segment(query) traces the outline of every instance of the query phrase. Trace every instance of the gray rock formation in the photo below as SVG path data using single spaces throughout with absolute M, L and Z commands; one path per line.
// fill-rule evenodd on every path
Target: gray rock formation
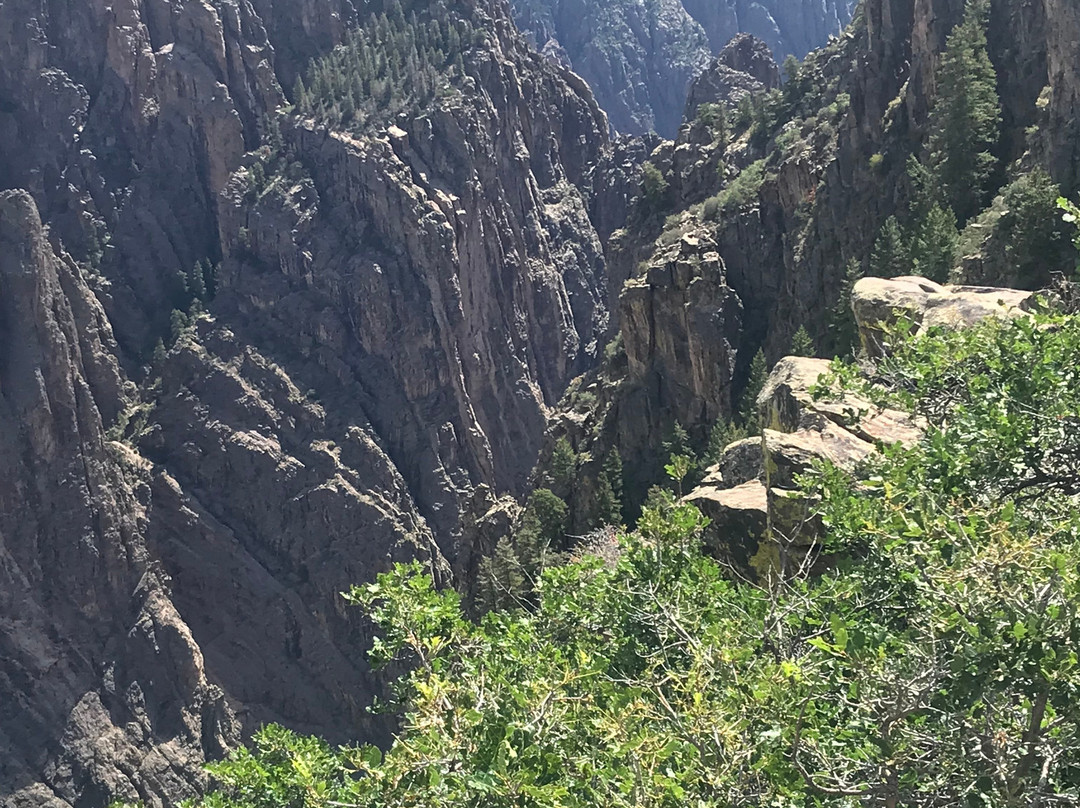
M 693 120 L 701 104 L 722 104 L 734 108 L 742 98 L 777 88 L 781 85 L 780 71 L 765 42 L 749 34 L 740 34 L 731 40 L 703 72 L 691 83 L 684 112 L 684 120 Z
M 870 356 L 880 356 L 886 351 L 885 338 L 888 327 L 895 324 L 901 317 L 909 321 L 916 331 L 934 327 L 954 329 L 968 327 L 990 317 L 1013 318 L 1025 315 L 1037 306 L 1037 294 L 1027 291 L 997 288 L 941 285 L 920 277 L 902 277 L 893 279 L 864 278 L 854 286 L 851 303 L 858 327 L 861 345 Z
M 514 14 L 519 26 L 552 58 L 571 67 L 587 81 L 618 131 L 633 134 L 655 131 L 667 137 L 674 136 L 680 123 L 688 86 L 730 39 L 744 31 L 766 42 L 779 62 L 790 54 L 800 57 L 825 43 L 830 35 L 838 35 L 850 20 L 854 4 L 851 0 L 668 0 L 645 4 L 629 0 L 513 0 Z
M 144 461 L 107 438 L 104 422 L 132 396 L 116 363 L 116 347 L 107 318 L 74 262 L 48 245 L 34 202 L 26 191 L 0 192 L 0 489 L 0 804 L 19 808 L 106 804 L 111 797 L 192 796 L 205 778 L 198 766 L 239 738 L 222 691 L 207 674 L 205 657 L 171 598 L 169 574 L 148 549 L 149 489 L 138 481 Z
M 813 469 L 815 462 L 824 461 L 852 473 L 883 445 L 913 446 L 925 435 L 926 421 L 899 410 L 881 407 L 830 382 L 830 361 L 788 356 L 774 366 L 756 401 L 762 428 L 761 435 L 731 444 L 724 452 L 721 462 L 685 500 L 696 503 L 711 520 L 705 539 L 712 550 L 746 572 L 761 576 L 780 565 L 801 563 L 821 527 L 813 521 L 811 502 L 798 491 L 798 477 Z M 1020 290 L 939 286 L 920 277 L 889 279 L 867 278 L 856 284 L 852 303 L 858 327 L 871 357 L 880 357 L 882 328 L 903 316 L 913 321 L 920 330 L 929 327 L 966 328 L 992 317 L 1023 317 L 1035 296 Z

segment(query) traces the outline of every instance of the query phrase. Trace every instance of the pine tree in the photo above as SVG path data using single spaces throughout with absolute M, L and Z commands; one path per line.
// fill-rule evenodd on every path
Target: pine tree
M 196 262 L 188 272 L 188 280 L 187 287 L 196 300 L 205 300 L 207 296 L 207 290 L 203 270 L 202 262 Z
M 577 473 L 578 457 L 567 438 L 563 437 L 556 441 L 545 478 L 547 484 L 559 497 L 568 498 L 572 491 Z
M 851 301 L 854 287 L 864 274 L 861 265 L 856 259 L 852 258 L 847 264 L 837 300 L 830 313 L 829 329 L 834 351 L 837 355 L 849 354 L 858 344 L 858 332 Z
M 763 351 L 759 350 L 752 359 L 750 366 L 746 385 L 742 393 L 740 411 L 740 423 L 751 434 L 759 434 L 761 427 L 760 419 L 757 408 L 757 398 L 764 386 L 768 375 L 768 368 Z
M 171 312 L 170 321 L 170 345 L 174 345 L 183 334 L 189 325 L 189 320 L 182 310 L 175 309 Z
M 812 339 L 803 324 L 799 328 L 792 337 L 789 353 L 793 356 L 804 357 L 814 357 L 817 353 Z
M 944 209 L 935 203 L 930 208 L 925 217 L 912 223 L 912 229 L 908 249 L 912 266 L 915 273 L 940 283 L 947 282 L 952 268 L 955 262 L 958 234 L 955 216 L 951 209 Z
M 962 21 L 949 36 L 937 76 L 937 97 L 930 114 L 930 161 L 947 201 L 962 225 L 988 203 L 997 162 L 992 152 L 1000 136 L 1001 109 L 996 87 L 996 74 L 988 53 L 986 32 L 989 16 L 989 0 L 968 0 Z
M 550 555 L 561 548 L 565 535 L 568 510 L 565 502 L 549 489 L 540 488 L 533 491 L 529 496 L 519 528 L 514 537 L 514 545 L 525 572 L 530 579 L 534 579 L 547 566 Z
M 705 457 L 705 465 L 711 465 L 719 462 L 728 446 L 750 436 L 745 429 L 736 425 L 732 420 L 720 420 L 715 423 L 710 431 L 708 445 Z
M 616 525 L 622 523 L 622 480 L 623 472 L 621 458 L 617 450 L 613 449 L 606 458 L 597 479 L 597 488 L 593 526 Z
M 912 273 L 910 259 L 902 230 L 896 216 L 890 216 L 883 225 L 876 240 L 871 254 L 870 265 L 870 277 L 893 278 Z
M 680 455 L 693 458 L 696 454 L 693 450 L 687 430 L 676 420 L 670 430 L 661 447 L 661 451 L 662 457 L 666 459 L 673 455 Z
M 478 599 L 484 611 L 511 608 L 519 603 L 530 592 L 521 563 L 508 537 L 501 537 L 497 543 L 493 554 L 483 559 L 481 563 L 479 576 L 480 588 Z
M 311 110 L 310 103 L 310 98 L 307 90 L 302 78 L 298 76 L 294 88 L 294 103 L 298 111 L 302 113 L 309 113 Z

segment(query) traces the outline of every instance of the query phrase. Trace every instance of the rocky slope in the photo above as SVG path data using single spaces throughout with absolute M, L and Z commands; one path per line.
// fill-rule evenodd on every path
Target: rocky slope
M 593 0 L 513 0 L 515 20 L 543 52 L 574 69 L 590 84 L 617 131 L 635 134 L 654 131 L 671 138 L 679 127 L 688 85 L 735 34 L 749 33 L 765 41 L 779 62 L 790 54 L 800 58 L 841 31 L 851 19 L 854 3 L 849 0 L 666 0 L 645 3 L 635 0 L 600 2 Z
M 110 322 L 72 260 L 52 250 L 31 196 L 20 190 L 0 193 L 0 327 L 4 348 L 0 371 L 0 690 L 0 798 L 5 806 L 103 805 L 114 795 L 190 794 L 203 779 L 198 764 L 238 740 L 237 728 L 220 688 L 208 679 L 204 655 L 172 599 L 169 573 L 146 547 L 151 494 L 147 465 L 126 447 L 107 441 L 105 424 L 134 392 L 119 370 Z
M 602 248 L 591 220 L 618 222 L 632 186 L 625 178 L 595 194 L 593 169 L 609 151 L 607 120 L 580 79 L 529 49 L 500 2 L 405 4 L 424 20 L 460 20 L 485 34 L 465 43 L 453 90 L 359 133 L 339 131 L 318 119 L 276 112 L 308 65 L 381 8 L 302 0 L 122 2 L 77 6 L 50 0 L 20 0 L 0 6 L 0 129 L 10 145 L 0 156 L 0 187 L 13 189 L 0 206 L 5 249 L 0 270 L 0 396 L 4 458 L 0 492 L 0 750 L 0 806 L 101 806 L 118 797 L 165 805 L 200 788 L 202 764 L 267 719 L 337 739 L 386 737 L 364 708 L 378 687 L 364 663 L 369 627 L 344 607 L 337 593 L 404 558 L 426 558 L 438 580 L 471 563 L 499 494 L 520 491 L 540 445 L 547 412 L 572 378 L 591 365 L 608 318 Z M 634 170 L 630 158 L 609 164 L 609 180 Z

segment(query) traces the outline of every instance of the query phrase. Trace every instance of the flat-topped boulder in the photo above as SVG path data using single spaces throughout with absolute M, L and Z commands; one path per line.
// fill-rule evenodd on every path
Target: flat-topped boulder
M 767 543 L 768 529 L 768 493 L 761 480 L 752 480 L 736 487 L 724 489 L 713 486 L 704 485 L 697 488 L 684 499 L 697 506 L 710 521 L 704 535 L 704 545 L 709 552 L 746 572 L 752 569 L 751 560 L 758 554 L 760 545 Z
M 1033 309 L 1036 295 L 1032 292 L 1007 288 L 941 285 L 922 277 L 907 276 L 890 279 L 865 278 L 856 283 L 852 293 L 852 309 L 859 328 L 860 340 L 865 351 L 873 358 L 884 354 L 883 338 L 885 329 L 894 324 L 902 317 L 908 319 L 916 330 L 937 326 L 954 329 L 969 327 L 991 317 L 1011 318 L 1025 315 Z
M 757 399 L 758 410 L 764 427 L 779 432 L 791 433 L 806 430 L 820 429 L 823 421 L 828 420 L 864 441 L 913 445 L 924 434 L 916 420 L 903 411 L 880 407 L 865 398 L 851 394 L 828 382 L 831 362 L 823 359 L 790 356 L 782 359 L 775 365 Z

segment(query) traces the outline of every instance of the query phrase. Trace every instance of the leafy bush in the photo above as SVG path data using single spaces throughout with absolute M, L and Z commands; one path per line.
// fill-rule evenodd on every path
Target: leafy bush
M 642 168 L 641 179 L 641 201 L 647 215 L 660 213 L 667 207 L 669 184 L 661 171 L 652 162 L 645 162 Z
M 702 218 L 707 221 L 717 221 L 721 214 L 746 206 L 755 201 L 766 178 L 765 160 L 758 160 L 748 166 L 741 172 L 718 194 L 705 201 L 702 210 Z

